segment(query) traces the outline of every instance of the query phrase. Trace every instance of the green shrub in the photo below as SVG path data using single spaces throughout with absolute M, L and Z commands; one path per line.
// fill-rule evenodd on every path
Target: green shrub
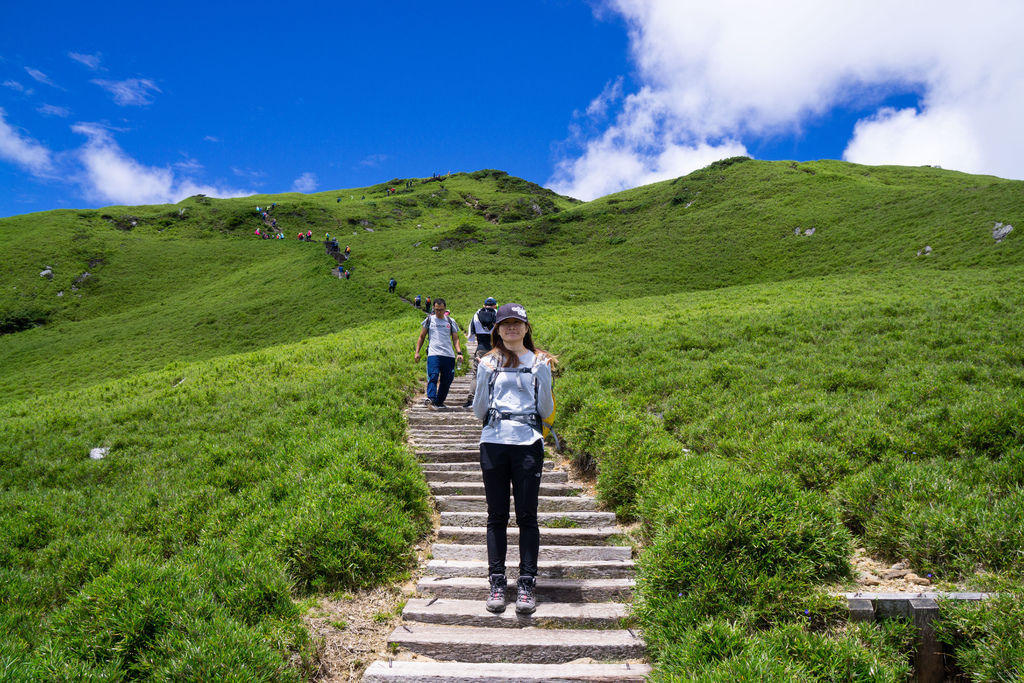
M 1024 546 L 1024 450 L 1018 447 L 997 461 L 981 456 L 959 460 L 933 459 L 911 462 L 892 456 L 848 478 L 837 486 L 835 496 L 846 523 L 868 544 L 890 558 L 908 557 L 915 567 L 950 578 L 972 575 L 978 565 L 997 571 L 1024 571 L 1024 559 L 1018 551 Z
M 646 488 L 639 508 L 648 544 L 639 560 L 638 610 L 648 643 L 658 652 L 678 638 L 682 631 L 711 617 L 730 619 L 770 619 L 794 608 L 794 603 L 820 583 L 848 576 L 851 541 L 836 512 L 818 496 L 799 489 L 790 477 L 774 474 L 750 474 L 719 460 L 688 456 L 659 466 Z
M 943 603 L 939 621 L 936 625 L 939 640 L 951 648 L 956 665 L 972 680 L 985 681 L 1019 681 L 1024 679 L 1024 600 L 1019 592 L 1020 585 L 1019 580 L 1014 587 L 1004 585 L 1008 591 L 978 604 L 951 601 Z

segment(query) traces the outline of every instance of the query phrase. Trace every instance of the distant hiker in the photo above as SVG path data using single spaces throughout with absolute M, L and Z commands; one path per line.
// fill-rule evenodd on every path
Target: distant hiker
M 260 236 L 261 234 L 260 229 L 257 227 L 255 230 L 254 234 L 257 236 Z
M 306 234 L 307 238 L 307 241 L 311 241 L 312 237 L 312 231 L 310 230 L 308 230 Z
M 519 532 L 519 576 L 517 588 L 516 613 L 531 614 L 536 610 L 535 591 L 540 540 L 537 511 L 544 457 L 542 420 L 554 412 L 551 367 L 557 359 L 534 345 L 525 307 L 510 302 L 496 310 L 496 323 L 491 335 L 493 349 L 480 360 L 475 389 L 474 414 L 484 422 L 480 439 L 480 461 L 487 505 L 487 537 L 489 586 L 486 610 L 497 613 L 505 610 L 507 531 L 510 515 L 508 490 L 512 489 Z
M 347 245 L 345 248 L 344 253 L 347 258 L 350 255 L 351 251 L 351 247 Z
M 428 312 L 432 311 L 431 304 L 431 299 L 429 296 L 425 298 L 424 305 L 424 310 Z
M 297 238 L 298 240 L 303 241 L 304 239 L 304 235 L 301 231 L 299 234 L 298 232 Z
M 421 304 L 422 298 L 421 300 L 421 295 L 417 294 L 414 299 L 414 304 L 416 308 L 419 308 Z
M 414 357 L 417 363 L 420 359 L 422 346 L 425 338 L 429 337 L 427 360 L 427 370 L 428 378 L 426 390 L 428 408 L 434 410 L 445 407 L 444 403 L 453 380 L 456 360 L 462 357 L 458 333 L 459 329 L 455 322 L 445 317 L 446 301 L 439 297 L 433 304 L 433 313 L 423 321 L 417 342 Z
M 351 269 L 345 271 L 345 278 L 346 280 L 350 279 L 352 273 Z
M 480 358 L 492 350 L 491 335 L 497 318 L 496 309 L 496 300 L 492 297 L 487 297 L 484 301 L 484 305 L 475 313 L 467 331 L 467 345 L 470 340 L 476 340 L 477 344 L 472 361 L 472 369 L 475 376 Z M 471 407 L 474 399 L 474 389 L 471 388 L 470 393 L 463 407 Z
M 326 241 L 330 241 L 331 239 L 329 232 L 327 232 L 325 238 Z
M 394 293 L 396 288 L 397 282 L 393 277 L 389 281 L 389 290 L 388 288 L 389 293 Z
M 336 199 L 336 203 L 341 203 L 339 202 L 343 199 L 341 197 L 337 197 Z

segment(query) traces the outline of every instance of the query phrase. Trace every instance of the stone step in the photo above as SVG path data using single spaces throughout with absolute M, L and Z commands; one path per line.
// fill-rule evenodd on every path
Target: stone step
M 537 602 L 631 602 L 635 581 L 627 578 L 615 579 L 539 579 L 536 583 Z M 442 598 L 471 600 L 476 599 L 485 600 L 489 586 L 488 579 L 483 577 L 464 577 L 442 577 L 422 578 L 417 583 L 417 591 Z M 509 582 L 505 596 L 514 602 L 516 595 L 516 583 Z
M 416 458 L 422 463 L 428 462 L 433 463 L 475 463 L 479 468 L 480 458 L 479 448 L 467 449 L 453 449 L 446 450 L 424 451 L 416 451 Z
M 539 496 L 538 501 L 538 512 L 571 511 L 596 511 L 598 506 L 594 498 L 582 496 Z M 464 496 L 435 496 L 434 501 L 439 512 L 473 511 L 486 511 L 487 507 L 485 496 Z
M 635 574 L 635 563 L 631 560 L 594 560 L 574 561 L 559 560 L 555 561 L 538 561 L 538 576 L 543 579 L 553 578 L 567 579 L 632 578 Z M 425 575 L 432 577 L 484 577 L 488 575 L 488 566 L 486 560 L 454 560 L 434 559 L 428 561 L 425 568 Z M 510 581 L 517 580 L 519 573 L 516 559 L 516 564 L 506 562 L 506 573 Z
M 553 528 L 572 529 L 593 528 L 613 526 L 616 521 L 615 514 L 611 512 L 559 511 L 557 512 L 538 512 L 538 525 L 543 528 Z M 485 527 L 487 523 L 487 512 L 441 512 L 440 517 L 440 525 L 451 527 Z M 514 511 L 509 520 L 509 526 L 517 526 Z
M 450 482 L 462 482 L 466 481 L 477 482 L 482 482 L 482 474 L 478 463 L 476 470 L 462 471 L 455 470 L 441 471 L 422 470 L 427 481 Z M 543 481 L 549 483 L 568 483 L 568 472 L 564 471 L 547 471 L 543 476 Z
M 432 495 L 463 495 L 480 496 L 484 495 L 484 487 L 482 483 L 446 481 L 442 482 L 428 482 Z M 539 495 L 546 496 L 565 496 L 573 492 L 579 492 L 582 490 L 577 486 L 572 484 L 558 483 L 547 483 L 542 480 L 539 489 Z
M 645 654 L 644 644 L 638 633 L 626 630 L 562 629 L 499 629 L 476 627 L 462 627 L 412 623 L 399 625 L 389 638 L 389 643 L 431 658 L 468 662 L 503 662 L 552 663 L 566 662 L 586 657 L 597 660 L 640 658 Z
M 546 545 L 542 543 L 539 550 L 538 561 L 574 562 L 591 561 L 623 561 L 632 559 L 632 550 L 631 546 L 615 545 Z M 474 544 L 458 543 L 436 543 L 432 545 L 431 553 L 432 559 L 439 560 L 470 561 L 487 562 L 487 549 L 484 542 Z M 506 555 L 506 566 L 518 566 L 519 560 L 518 544 L 510 542 Z M 546 535 L 542 531 L 542 538 Z
M 479 462 L 445 463 L 420 462 L 420 467 L 423 472 L 454 471 L 470 471 L 480 473 L 481 470 Z M 555 463 L 551 460 L 545 460 L 542 468 L 546 471 L 554 471 Z
M 495 628 L 549 627 L 572 628 L 621 628 L 622 620 L 628 617 L 627 604 L 612 602 L 604 602 L 588 604 L 547 602 L 539 603 L 533 615 L 517 615 L 513 605 L 509 605 L 503 613 L 495 614 L 485 610 L 485 599 L 465 600 L 432 598 L 427 599 L 410 599 L 404 608 L 403 617 L 406 621 L 440 624 Z
M 540 533 L 541 548 L 547 545 L 581 545 L 620 544 L 625 542 L 621 529 L 613 527 L 571 529 L 555 528 L 541 528 Z M 486 543 L 486 529 L 482 527 L 457 527 L 441 526 L 438 531 L 438 543 L 481 544 Z M 519 529 L 511 526 L 507 532 L 508 544 L 519 545 Z
M 649 665 L 636 663 L 570 663 L 560 664 L 498 663 L 425 662 L 405 661 L 376 661 L 366 671 L 362 680 L 366 683 L 505 683 L 509 681 L 527 683 L 637 683 L 646 679 L 652 669 Z

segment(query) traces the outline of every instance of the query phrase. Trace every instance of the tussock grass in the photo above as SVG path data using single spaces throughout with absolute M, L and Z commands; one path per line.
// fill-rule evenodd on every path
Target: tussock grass
M 600 499 L 642 529 L 639 612 L 660 679 L 895 680 L 905 677 L 908 631 L 901 624 L 851 625 L 815 586 L 845 575 L 851 543 L 972 586 L 997 588 L 1006 596 L 989 609 L 952 614 L 945 636 L 973 676 L 1011 676 L 1021 604 L 1021 518 L 1024 345 L 1020 316 L 1024 267 L 1017 230 L 997 245 L 990 234 L 995 221 L 1022 226 L 1021 183 L 933 169 L 732 160 L 674 179 L 582 204 L 494 170 L 330 192 L 215 200 L 195 196 L 176 205 L 51 212 L 0 219 L 0 344 L 0 493 L 0 663 L 14 678 L 301 678 L 310 672 L 312 651 L 292 598 L 386 583 L 405 574 L 415 538 L 426 529 L 426 487 L 404 445 L 400 407 L 423 373 L 409 358 L 420 315 L 385 290 L 395 276 L 400 297 L 443 296 L 463 327 L 485 296 L 527 304 L 538 343 L 559 355 L 559 427 L 576 459 L 597 469 Z M 332 280 L 322 245 L 295 241 L 300 229 L 353 246 L 352 280 Z M 257 240 L 255 206 L 272 204 L 286 241 Z M 104 461 L 87 459 L 97 445 L 111 449 Z

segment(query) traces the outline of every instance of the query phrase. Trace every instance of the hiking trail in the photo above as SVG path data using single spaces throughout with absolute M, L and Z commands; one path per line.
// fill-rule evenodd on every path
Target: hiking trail
M 514 607 L 518 569 L 518 532 L 513 514 L 509 528 L 507 609 L 499 615 L 485 610 L 487 591 L 486 508 L 479 462 L 480 423 L 468 407 L 434 412 L 418 402 L 406 410 L 409 437 L 431 489 L 440 522 L 429 559 L 421 566 L 416 595 L 406 603 L 400 623 L 387 640 L 394 657 L 372 663 L 361 680 L 370 683 L 402 681 L 430 682 L 533 681 L 642 681 L 650 671 L 639 631 L 625 627 L 635 583 L 631 546 L 618 544 L 624 537 L 613 513 L 599 511 L 596 501 L 569 480 L 568 467 L 546 456 L 538 506 L 541 536 L 536 613 L 519 616 Z M 461 406 L 469 394 L 475 377 L 471 372 L 454 380 L 447 402 Z

